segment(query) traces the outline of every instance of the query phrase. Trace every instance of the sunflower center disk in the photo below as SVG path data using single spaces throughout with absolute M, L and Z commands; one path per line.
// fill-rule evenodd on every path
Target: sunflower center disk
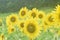
M 34 18 L 37 16 L 35 15 L 37 14 L 33 13 L 30 15 Z
M 14 30 L 12 27 L 11 31 L 13 32 Z
M 53 18 L 50 16 L 48 20 L 51 22 L 53 22 Z
M 41 18 L 44 16 L 41 14 L 39 14 L 38 17 Z
M 35 27 L 33 24 L 28 24 L 27 29 L 28 32 L 30 33 L 34 33 L 36 28 Z
M 2 23 L 0 21 L 0 26 L 2 26 Z
M 12 22 L 15 22 L 16 20 L 15 16 L 14 18 L 13 16 L 11 19 Z
M 23 17 L 25 15 L 25 11 L 22 11 L 21 14 Z
M 24 27 L 24 23 L 22 23 L 19 25 L 23 28 Z

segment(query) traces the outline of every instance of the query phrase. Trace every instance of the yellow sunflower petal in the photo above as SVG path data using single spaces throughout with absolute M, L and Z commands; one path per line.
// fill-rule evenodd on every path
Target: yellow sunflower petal
M 58 13 L 60 13 L 60 7 L 59 3 L 56 7 L 55 11 Z

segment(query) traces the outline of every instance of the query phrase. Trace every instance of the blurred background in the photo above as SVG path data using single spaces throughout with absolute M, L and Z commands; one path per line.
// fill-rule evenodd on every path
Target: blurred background
M 3 33 L 4 33 L 4 36 L 8 39 L 6 40 L 28 40 L 28 39 L 24 34 L 23 36 L 23 32 L 22 34 L 18 29 L 17 31 L 12 33 L 11 35 L 6 35 L 8 34 L 6 25 L 5 21 L 6 23 L 6 17 L 11 14 L 14 13 L 18 13 L 21 8 L 23 7 L 27 7 L 28 9 L 37 8 L 38 10 L 42 10 L 47 13 L 48 13 L 55 9 L 56 5 L 59 4 L 60 4 L 60 0 L 0 0 L 0 18 L 4 19 L 3 20 L 3 24 L 2 28 L 3 26 L 2 30 L 0 27 L 0 34 Z M 35 40 L 58 40 L 55 38 L 55 34 L 48 31 L 49 32 L 42 32 L 41 36 L 40 36 Z M 60 40 L 60 35 L 58 39 L 59 40 Z M 16 29 L 17 29 L 17 28 L 16 27 Z M 57 29 L 56 28 L 56 30 L 57 30 Z M 19 32 L 20 32 L 20 33 L 19 34 Z M 17 36 L 18 36 L 18 37 L 17 38 Z M 14 38 L 15 38 L 16 39 L 14 39 Z
M 0 0 L 0 13 L 5 13 L 9 12 L 7 13 L 12 12 L 18 12 L 20 9 L 21 8 L 26 6 L 28 9 L 31 9 L 35 7 L 38 9 L 42 9 L 45 10 L 54 8 L 57 4 L 60 4 L 60 0 Z

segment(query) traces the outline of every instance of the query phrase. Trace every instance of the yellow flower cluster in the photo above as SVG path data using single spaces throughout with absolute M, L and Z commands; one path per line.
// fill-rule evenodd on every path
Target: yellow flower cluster
M 15 28 L 13 27 L 17 25 L 20 31 L 27 35 L 30 39 L 34 39 L 35 38 L 40 34 L 41 34 L 41 30 L 43 30 L 45 32 L 50 28 L 58 28 L 59 29 L 60 27 L 60 5 L 57 5 L 57 6 L 53 12 L 47 14 L 43 11 L 39 10 L 35 8 L 34 8 L 30 10 L 28 8 L 24 7 L 20 9 L 19 14 L 12 14 L 6 17 L 6 24 L 8 27 L 7 26 L 8 30 L 8 32 L 10 35 L 13 31 L 14 33 Z M 58 31 L 57 34 L 60 35 L 60 30 L 57 30 Z M 51 30 L 53 29 L 49 30 L 52 32 L 57 31 L 55 30 Z M 0 27 L 1 25 L 1 19 L 0 21 Z

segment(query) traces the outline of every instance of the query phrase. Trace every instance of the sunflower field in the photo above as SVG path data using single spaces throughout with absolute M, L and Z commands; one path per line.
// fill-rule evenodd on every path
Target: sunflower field
M 51 8 L 50 9 L 47 7 L 44 10 L 42 6 L 41 10 L 36 7 L 32 7 L 31 9 L 26 6 L 22 6 L 21 8 L 20 7 L 18 12 L 15 12 L 15 11 L 14 12 L 12 12 L 13 11 L 13 9 L 10 10 L 11 12 L 5 12 L 6 10 L 5 11 L 2 11 L 3 9 L 0 8 L 1 10 L 0 10 L 1 12 L 0 12 L 0 40 L 60 40 L 60 4 L 57 4 L 54 8 Z M 16 11 L 18 10 L 16 9 Z M 5 12 L 4 14 L 3 12 Z M 36 3 L 37 3 L 37 0 Z M 40 0 L 41 1 L 41 0 Z M 55 1 L 56 1 L 56 0 Z M 46 2 L 46 1 L 45 2 Z M 53 2 L 53 1 L 52 1 Z M 46 9 L 47 8 L 47 9 Z M 8 10 L 8 9 L 7 9 Z M 11 10 L 12 10 L 12 11 Z

